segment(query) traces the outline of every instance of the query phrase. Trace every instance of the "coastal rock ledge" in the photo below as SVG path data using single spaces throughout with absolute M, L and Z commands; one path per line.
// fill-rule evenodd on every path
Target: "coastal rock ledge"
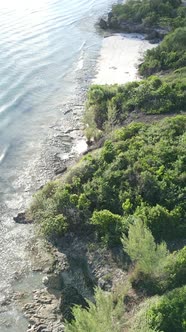
M 110 13 L 109 11 L 108 16 L 106 19 L 102 18 L 100 19 L 99 24 L 100 28 L 104 30 L 111 30 L 115 32 L 135 33 L 144 34 L 146 35 L 147 39 L 153 42 L 158 42 L 164 38 L 166 34 L 170 31 L 168 28 L 163 28 L 159 26 L 147 26 L 143 24 L 139 24 L 125 20 L 116 18 L 111 11 Z

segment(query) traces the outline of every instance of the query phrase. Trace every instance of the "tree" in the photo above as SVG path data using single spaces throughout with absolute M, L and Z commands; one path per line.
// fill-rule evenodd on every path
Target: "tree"
M 89 307 L 87 310 L 77 306 L 72 309 L 75 320 L 70 323 L 66 324 L 65 332 L 122 332 L 122 319 L 124 311 L 123 299 L 122 297 L 117 299 L 117 302 L 114 301 L 112 293 L 108 293 L 103 291 L 99 288 L 97 288 L 95 294 L 95 304 L 88 300 Z
M 150 275 L 157 275 L 161 272 L 165 265 L 168 254 L 168 251 L 165 243 L 163 241 L 161 244 L 157 245 L 155 242 L 151 232 L 144 224 L 141 220 L 137 220 L 129 226 L 128 238 L 125 234 L 121 239 L 124 249 L 130 257 L 132 261 L 136 263 L 139 271 L 145 274 Z

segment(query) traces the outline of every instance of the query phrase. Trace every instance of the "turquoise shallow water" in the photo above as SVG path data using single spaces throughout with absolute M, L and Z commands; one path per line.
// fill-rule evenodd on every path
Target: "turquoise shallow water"
M 109 0 L 0 0 L 0 217 L 0 302 L 12 289 L 16 273 L 22 271 L 26 271 L 29 264 L 25 257 L 25 249 L 28 239 L 32 231 L 29 227 L 15 225 L 11 217 L 24 205 L 25 196 L 30 195 L 24 183 L 33 182 L 32 165 L 39 154 L 43 143 L 46 139 L 52 125 L 60 119 L 63 111 L 60 106 L 76 94 L 76 87 L 81 77 L 81 71 L 85 70 L 84 64 L 96 59 L 101 45 L 102 37 L 96 30 L 95 24 L 99 16 L 108 11 L 114 1 Z M 0 309 L 0 332 L 8 331 L 21 332 L 25 331 L 25 321 L 17 318 L 17 312 L 14 305 L 6 318 L 14 324 L 13 328 L 7 327 L 9 323 L 5 324 L 5 316 Z M 28 176 L 26 169 L 31 169 Z

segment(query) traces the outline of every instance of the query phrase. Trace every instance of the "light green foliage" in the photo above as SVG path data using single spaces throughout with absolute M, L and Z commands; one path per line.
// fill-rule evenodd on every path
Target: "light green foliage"
M 68 227 L 68 225 L 64 216 L 62 214 L 54 217 L 50 216 L 49 216 L 42 221 L 41 220 L 41 225 L 40 229 L 42 233 L 43 234 L 47 237 L 53 237 L 60 236 L 64 235 Z
M 134 82 L 119 86 L 91 86 L 88 94 L 88 98 L 85 115 L 85 121 L 92 130 L 93 136 L 94 138 L 94 129 L 101 131 L 113 129 L 114 125 L 122 124 L 128 114 L 134 110 L 148 114 L 158 114 L 185 111 L 186 99 L 186 84 L 184 80 L 180 81 L 167 82 L 155 76 L 148 79 L 137 82 Z M 98 90 L 102 92 L 98 100 L 92 97 L 92 94 L 94 97 L 94 91 Z
M 124 235 L 121 240 L 124 249 L 130 257 L 133 263 L 135 263 L 135 268 L 132 276 L 133 286 L 135 282 L 138 287 L 142 285 L 146 290 L 152 294 L 159 293 L 161 294 L 165 291 L 185 285 L 186 281 L 186 246 L 182 249 L 171 254 L 168 251 L 165 243 L 156 244 L 151 232 L 150 231 L 141 220 L 136 220 L 134 223 L 129 225 L 128 236 Z
M 91 223 L 96 226 L 96 227 L 98 234 L 102 241 L 108 245 L 112 245 L 117 243 L 122 233 L 122 231 L 126 230 L 127 227 L 124 219 L 120 215 L 114 214 L 108 210 L 103 210 L 99 211 L 94 211 L 92 216 L 91 219 Z
M 149 326 L 158 328 L 160 331 L 167 332 L 186 332 L 186 286 L 183 287 L 176 289 L 170 292 L 159 298 L 155 304 L 147 311 L 147 315 L 149 323 Z
M 151 275 L 157 276 L 161 273 L 165 266 L 168 254 L 168 251 L 165 243 L 156 244 L 152 235 L 152 234 L 142 221 L 138 220 L 134 223 L 129 226 L 128 237 L 123 234 L 122 241 L 124 249 L 130 257 L 132 261 L 136 262 L 137 267 L 139 271 L 147 275 Z
M 169 83 L 176 84 L 181 84 L 186 85 L 186 67 L 182 67 L 182 68 L 177 69 L 168 73 L 163 76 L 162 75 L 162 79 Z
M 169 292 L 162 296 L 155 296 L 143 302 L 138 308 L 137 312 L 133 316 L 128 323 L 129 328 L 128 331 L 131 332 L 186 332 L 186 326 L 185 324 L 186 320 L 186 286 L 181 288 L 177 288 L 173 291 Z
M 180 287 L 186 284 L 186 246 L 180 250 L 173 253 L 169 255 L 167 263 L 165 267 L 165 277 L 164 288 L 167 289 L 172 289 L 176 287 Z
M 157 241 L 168 239 L 174 239 L 178 237 L 185 237 L 186 233 L 185 220 L 185 189 L 186 137 L 185 133 L 186 119 L 185 115 L 167 118 L 158 123 L 150 125 L 139 123 L 133 123 L 126 127 L 120 129 L 113 133 L 112 140 L 106 141 L 102 149 L 91 155 L 87 155 L 76 170 L 74 168 L 65 183 L 57 182 L 52 182 L 36 194 L 30 209 L 32 218 L 39 224 L 48 223 L 50 219 L 56 226 L 56 216 L 61 215 L 65 218 L 65 228 L 67 222 L 67 230 L 74 231 L 86 231 L 86 227 L 91 226 L 91 230 L 96 233 L 107 243 L 119 243 L 122 231 L 127 232 L 128 222 L 130 216 L 141 218 L 150 230 Z
M 98 288 L 97 287 L 95 294 L 95 304 L 89 301 L 88 300 L 89 307 L 87 310 L 80 307 L 73 307 L 73 313 L 75 320 L 70 323 L 66 323 L 65 332 L 122 332 L 122 318 L 124 311 L 123 299 L 119 298 L 114 303 L 112 293 L 107 293 Z

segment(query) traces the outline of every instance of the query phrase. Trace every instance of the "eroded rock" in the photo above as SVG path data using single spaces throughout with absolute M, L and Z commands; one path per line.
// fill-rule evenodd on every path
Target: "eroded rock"
M 84 298 L 78 291 L 76 288 L 70 285 L 68 285 L 62 290 L 60 302 L 59 304 L 59 308 L 63 316 L 63 318 L 69 321 L 70 321 L 73 319 L 72 308 L 74 305 L 79 305 L 84 308 L 88 307 L 88 304 Z

